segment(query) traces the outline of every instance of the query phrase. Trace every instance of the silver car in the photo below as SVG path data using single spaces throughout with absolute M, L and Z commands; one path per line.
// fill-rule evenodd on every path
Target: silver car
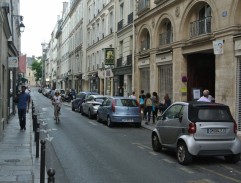
M 141 113 L 140 106 L 137 100 L 133 98 L 125 97 L 118 97 L 114 96 L 116 97 L 110 97 L 102 103 L 99 107 L 97 111 L 97 121 L 107 121 L 107 126 L 110 127 L 115 123 L 131 123 L 135 124 L 136 127 L 141 127 Z
M 156 127 L 152 133 L 152 146 L 154 151 L 161 151 L 162 148 L 168 148 L 176 151 L 178 163 L 185 165 L 191 163 L 194 156 L 224 156 L 225 160 L 232 163 L 236 163 L 240 160 L 241 146 L 240 140 L 237 136 L 237 125 L 232 116 L 229 107 L 222 104 L 202 102 L 176 102 L 169 107 L 158 119 Z
M 96 116 L 97 111 L 98 107 L 102 104 L 103 101 L 107 99 L 107 96 L 99 95 L 88 95 L 81 105 L 82 109 L 81 111 L 82 115 L 88 115 L 88 119 L 89 117 L 90 119 L 95 116 Z

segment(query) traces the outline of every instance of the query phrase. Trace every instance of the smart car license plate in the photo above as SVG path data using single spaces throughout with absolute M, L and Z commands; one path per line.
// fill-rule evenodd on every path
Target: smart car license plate
M 122 119 L 122 122 L 134 122 L 134 120 L 132 119 Z
M 225 134 L 226 133 L 226 129 L 224 128 L 209 128 L 208 130 L 207 128 L 207 133 L 210 134 Z

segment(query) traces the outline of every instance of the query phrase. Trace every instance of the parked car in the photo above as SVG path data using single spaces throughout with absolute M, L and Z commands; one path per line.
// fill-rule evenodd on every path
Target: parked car
M 89 97 L 88 95 L 84 101 L 83 100 L 82 107 L 82 111 L 81 109 L 82 115 L 88 115 L 88 118 L 92 118 L 92 117 L 96 116 L 98 108 L 102 103 L 103 101 L 107 99 L 107 96 L 99 95 L 89 95 Z
M 137 100 L 133 98 L 125 97 L 119 97 L 116 96 L 112 97 L 107 98 L 109 99 L 104 100 L 102 104 L 99 107 L 97 111 L 97 121 L 107 121 L 107 126 L 111 127 L 114 123 L 132 123 L 136 125 L 136 127 L 141 127 L 141 113 L 140 106 Z
M 72 111 L 75 111 L 77 109 L 80 113 L 82 109 L 81 103 L 82 104 L 84 100 L 84 98 L 85 100 L 87 96 L 92 95 L 97 95 L 100 93 L 94 92 L 86 92 L 82 91 L 84 92 L 79 92 L 77 96 L 76 95 L 76 99 L 73 100 L 71 104 L 72 104 Z
M 44 88 L 42 92 L 43 95 L 47 97 L 49 93 L 51 90 L 50 88 Z
M 202 102 L 176 102 L 169 107 L 162 115 L 158 117 L 156 128 L 152 131 L 152 146 L 154 151 L 160 151 L 164 148 L 172 149 L 176 151 L 177 159 L 180 164 L 185 165 L 191 163 L 194 156 L 224 156 L 225 160 L 232 163 L 237 163 L 240 159 L 241 147 L 241 143 L 237 135 L 237 125 L 232 116 L 229 107 L 226 105 L 216 103 Z

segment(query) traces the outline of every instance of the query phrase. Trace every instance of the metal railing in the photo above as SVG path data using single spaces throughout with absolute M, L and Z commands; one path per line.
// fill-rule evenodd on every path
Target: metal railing
M 128 24 L 134 23 L 133 22 L 133 12 L 129 14 L 128 17 Z
M 173 42 L 173 31 L 166 31 L 168 32 L 161 33 L 160 36 L 160 43 L 159 41 L 160 45 L 171 44 L 169 43 Z
M 131 54 L 127 56 L 127 61 L 126 65 L 132 65 L 132 54 Z
M 123 57 L 121 57 L 117 59 L 117 67 L 121 67 L 122 65 L 122 63 Z
M 211 19 L 212 17 L 210 16 L 190 23 L 190 37 L 192 37 L 199 36 L 199 35 L 211 33 Z
M 150 0 L 139 0 L 137 9 L 137 13 L 140 13 L 150 8 Z
M 119 21 L 118 24 L 118 31 L 122 29 L 123 27 L 123 19 Z

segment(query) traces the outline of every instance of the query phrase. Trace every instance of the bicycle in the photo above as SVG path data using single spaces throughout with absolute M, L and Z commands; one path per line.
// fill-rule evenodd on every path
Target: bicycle
M 60 121 L 60 117 L 59 119 L 60 113 L 60 107 L 57 103 L 55 106 L 55 111 L 56 115 L 55 116 L 56 123 L 57 125 Z

